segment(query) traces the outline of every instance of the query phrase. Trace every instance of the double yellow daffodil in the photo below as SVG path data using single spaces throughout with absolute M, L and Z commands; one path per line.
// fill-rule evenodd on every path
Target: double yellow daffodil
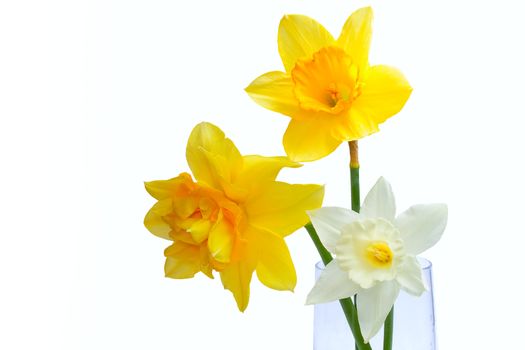
M 201 123 L 196 126 L 189 137 L 186 155 L 189 166 L 197 182 L 193 181 L 192 176 L 184 172 L 174 179 L 146 182 L 146 190 L 158 201 L 145 216 L 144 225 L 155 235 L 173 241 L 172 245 L 165 250 L 165 272 L 167 277 L 178 278 L 190 278 L 200 271 L 213 279 L 213 270 L 219 272 L 224 287 L 232 292 L 241 311 L 248 306 L 251 279 L 254 270 L 262 283 L 270 288 L 278 290 L 293 290 L 296 284 L 296 273 L 284 238 L 310 221 L 305 211 L 321 207 L 325 188 L 318 185 L 298 185 L 275 181 L 282 167 L 297 167 L 301 166 L 285 157 L 265 157 L 257 155 L 242 156 L 231 140 L 217 127 L 209 123 Z

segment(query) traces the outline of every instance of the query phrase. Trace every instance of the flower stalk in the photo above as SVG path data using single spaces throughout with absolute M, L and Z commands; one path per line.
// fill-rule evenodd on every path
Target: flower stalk
M 330 253 L 323 245 L 312 224 L 313 223 L 309 223 L 305 225 L 305 228 L 308 232 L 321 258 L 323 263 L 325 266 L 333 260 L 333 258 Z
M 390 350 L 392 349 L 393 339 L 394 307 L 393 305 L 392 308 L 385 321 L 384 328 L 384 334 L 383 349 L 386 350 Z
M 356 140 L 354 141 L 350 141 L 348 142 L 350 153 L 350 172 L 351 194 L 351 206 L 352 210 L 358 213 L 360 212 L 360 195 L 359 172 L 359 168 L 358 145 L 358 141 Z M 357 294 L 354 297 L 354 303 L 357 309 Z M 358 349 L 356 343 L 356 350 Z
M 348 141 L 350 152 L 350 171 L 351 193 L 351 206 L 352 210 L 358 213 L 360 212 L 360 194 L 359 171 L 360 167 L 358 153 L 358 141 Z

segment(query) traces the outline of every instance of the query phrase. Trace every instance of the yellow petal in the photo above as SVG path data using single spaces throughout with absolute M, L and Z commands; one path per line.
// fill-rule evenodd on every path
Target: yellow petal
M 259 257 L 256 272 L 259 279 L 263 284 L 270 288 L 277 290 L 286 290 L 293 291 L 296 285 L 297 280 L 296 273 L 288 248 L 283 238 L 271 232 L 264 230 L 258 230 L 257 239 L 257 246 L 259 250 Z
M 227 182 L 223 180 L 220 183 L 222 187 L 223 191 L 227 198 L 238 203 L 242 202 L 246 197 L 248 194 L 248 192 L 242 188 L 236 185 Z
M 169 234 L 171 230 L 170 226 L 166 222 L 163 217 L 171 213 L 173 209 L 172 202 L 171 198 L 166 198 L 168 199 L 159 200 L 148 212 L 145 217 L 144 222 L 145 227 L 153 234 L 157 236 L 162 238 L 171 240 Z
M 246 211 L 250 225 L 260 228 L 265 229 L 277 234 L 282 237 L 290 234 L 310 221 L 305 211 L 318 208 L 321 206 L 324 194 L 324 187 L 317 185 L 293 185 L 281 182 L 274 182 L 265 187 L 265 191 L 258 196 L 251 198 L 245 205 Z
M 233 228 L 230 223 L 223 218 L 221 216 L 209 233 L 208 242 L 208 246 L 210 253 L 213 258 L 219 262 L 223 263 L 227 263 L 230 261 L 233 248 L 234 240 L 235 238 Z
M 254 240 L 254 230 L 248 229 L 244 234 L 247 243 L 244 249 L 242 260 L 227 265 L 220 273 L 222 283 L 224 287 L 232 292 L 240 311 L 244 311 L 248 305 L 250 293 L 250 282 L 257 263 L 256 246 L 253 244 Z
M 279 26 L 278 37 L 278 44 L 279 52 L 285 68 L 289 73 L 298 59 L 311 57 L 313 53 L 326 46 L 333 45 L 335 41 L 331 34 L 320 24 L 313 19 L 302 15 L 285 15 L 282 19 Z
M 261 186 L 263 184 L 274 181 L 282 168 L 287 167 L 297 168 L 303 166 L 299 163 L 295 162 L 286 157 L 267 157 L 256 155 L 248 155 L 243 157 L 243 169 L 239 176 L 235 185 L 246 190 L 246 193 L 253 194 L 258 193 Z
M 338 45 L 344 49 L 349 54 L 360 69 L 366 69 L 368 66 L 368 56 L 372 33 L 373 10 L 369 7 L 365 7 L 354 12 L 347 20 L 338 39 Z
M 200 271 L 201 259 L 200 247 L 197 245 L 192 245 L 177 241 L 165 250 L 166 261 L 165 266 L 165 273 L 166 277 L 178 279 L 192 278 L 196 273 Z
M 187 218 L 194 213 L 198 206 L 198 198 L 191 196 L 189 197 L 177 197 L 173 199 L 173 211 L 177 217 L 182 219 Z
M 201 243 L 208 238 L 208 234 L 210 230 L 211 224 L 212 223 L 208 220 L 196 220 L 187 231 L 191 236 L 196 243 Z
M 166 198 L 175 196 L 181 189 L 181 187 L 188 188 L 193 182 L 190 175 L 186 173 L 181 173 L 179 176 L 168 180 L 160 180 L 148 182 L 144 183 L 147 191 L 151 196 L 158 200 L 164 199 Z
M 255 79 L 245 90 L 254 101 L 263 107 L 276 112 L 289 116 L 293 116 L 300 113 L 299 103 L 294 94 L 293 90 L 294 86 L 290 76 L 282 72 L 274 71 L 262 75 Z
M 200 271 L 204 273 L 207 276 L 212 279 L 214 279 L 213 272 L 213 267 L 210 258 L 208 249 L 206 244 L 201 244 L 200 247 Z
M 400 111 L 403 107 L 408 99 L 412 91 L 411 87 L 406 79 L 400 71 L 394 68 L 382 65 L 377 65 L 370 68 L 360 96 L 354 102 L 352 106 L 352 113 L 357 112 L 357 114 L 370 120 L 376 125 L 383 122 Z
M 287 129 L 283 137 L 283 144 L 286 152 L 289 158 L 295 161 L 313 161 L 325 157 L 336 149 L 340 145 L 341 141 L 334 137 L 332 130 L 335 126 L 330 124 L 330 120 L 318 118 L 308 118 L 310 119 L 300 120 L 292 119 L 289 124 Z
M 210 123 L 203 122 L 197 125 L 193 130 L 189 138 L 187 146 L 186 155 L 188 163 L 194 175 L 197 180 L 217 189 L 221 189 L 220 180 L 231 182 L 242 167 L 242 158 L 238 150 L 230 139 L 226 138 L 224 133 L 217 127 Z
M 175 241 L 181 241 L 189 244 L 196 245 L 197 243 L 193 237 L 185 230 L 176 228 L 172 230 L 169 234 L 170 238 Z
M 248 304 L 250 295 L 250 283 L 254 269 L 253 265 L 250 269 L 244 262 L 240 262 L 228 265 L 225 269 L 220 272 L 221 280 L 225 288 L 231 291 L 236 301 L 239 310 L 243 312 L 246 308 Z
M 340 119 L 336 126 L 334 122 L 334 127 L 332 130 L 332 136 L 337 139 L 343 141 L 351 141 L 360 139 L 379 131 L 378 123 L 374 119 L 369 117 L 356 108 L 351 108 L 347 113 L 345 117 Z

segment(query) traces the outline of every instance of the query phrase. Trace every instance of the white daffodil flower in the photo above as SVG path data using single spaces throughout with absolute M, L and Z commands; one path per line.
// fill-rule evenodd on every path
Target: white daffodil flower
M 367 343 L 381 328 L 401 289 L 418 297 L 426 290 L 421 267 L 417 261 L 416 256 L 434 245 L 441 237 L 447 222 L 448 210 L 446 204 L 437 204 L 415 205 L 396 217 L 395 199 L 389 183 L 381 177 L 367 195 L 362 206 L 360 214 L 344 208 L 326 207 L 309 212 L 310 218 L 323 244 L 336 257 L 325 268 L 307 298 L 307 304 L 318 304 L 358 295 L 358 317 L 364 339 Z

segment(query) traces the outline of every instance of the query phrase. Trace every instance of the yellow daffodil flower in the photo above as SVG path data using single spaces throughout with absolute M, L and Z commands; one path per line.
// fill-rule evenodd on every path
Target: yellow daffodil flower
M 380 178 L 365 198 L 360 214 L 343 208 L 332 207 L 322 208 L 309 212 L 310 217 L 323 245 L 336 257 L 325 268 L 307 298 L 307 304 L 324 303 L 357 295 L 357 303 L 358 319 L 365 342 L 369 341 L 381 328 L 401 289 L 415 296 L 419 296 L 426 290 L 421 267 L 416 256 L 436 244 L 441 237 L 447 224 L 448 210 L 446 204 L 436 204 L 414 205 L 396 217 L 396 206 L 393 192 L 390 185 L 384 178 Z
M 242 156 L 231 140 L 217 127 L 209 123 L 201 123 L 196 126 L 189 137 L 186 154 L 188 163 L 197 181 L 193 181 L 192 176 L 184 172 L 174 179 L 146 182 L 146 190 L 158 201 L 145 216 L 144 225 L 155 235 L 173 241 L 172 245 L 165 250 L 165 273 L 167 277 L 180 279 L 193 277 L 199 271 L 213 279 L 213 270 L 218 271 L 224 287 L 232 292 L 240 310 L 244 311 L 248 304 L 250 291 L 250 283 L 254 270 L 262 283 L 270 288 L 278 290 L 293 290 L 296 284 L 296 273 L 284 238 L 310 221 L 305 211 L 321 207 L 325 188 L 318 185 L 293 185 L 275 180 L 282 167 L 297 167 L 301 166 L 285 157 L 266 157 L 255 155 Z
M 311 161 L 319 159 L 329 154 L 336 149 L 341 142 L 356 140 L 378 131 L 378 125 L 397 113 L 401 110 L 411 93 L 412 89 L 402 73 L 397 69 L 383 65 L 369 66 L 368 55 L 371 38 L 372 9 L 368 7 L 357 10 L 347 20 L 337 41 L 321 24 L 310 18 L 300 15 L 287 15 L 281 20 L 278 33 L 278 48 L 286 72 L 272 71 L 257 78 L 245 89 L 255 102 L 268 109 L 289 116 L 291 120 L 283 138 L 283 145 L 288 156 L 295 161 Z

